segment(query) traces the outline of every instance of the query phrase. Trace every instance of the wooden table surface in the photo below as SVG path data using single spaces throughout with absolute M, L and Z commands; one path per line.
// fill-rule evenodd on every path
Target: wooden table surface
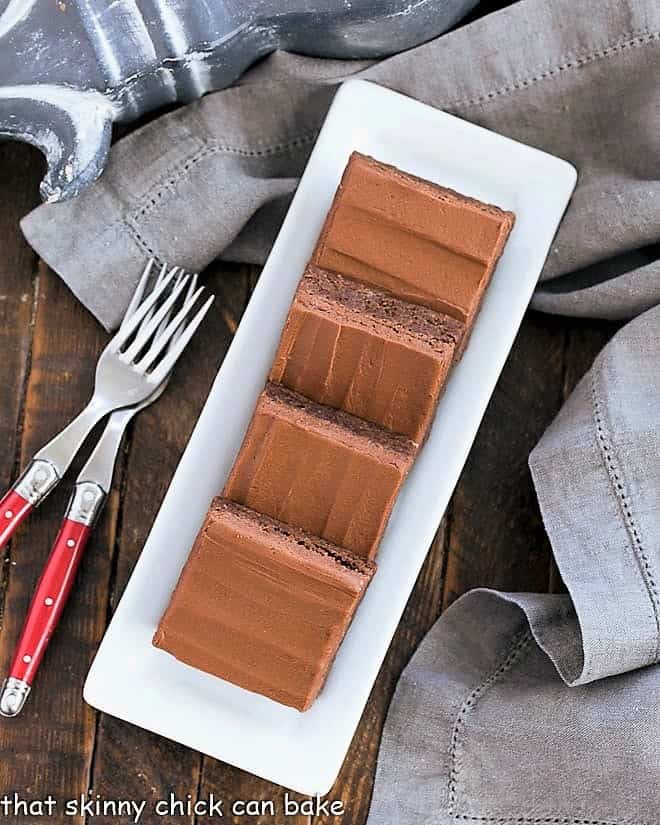
M 207 284 L 218 294 L 212 313 L 194 340 L 163 399 L 140 415 L 126 438 L 109 502 L 83 561 L 72 598 L 46 656 L 27 707 L 20 718 L 0 721 L 0 794 L 16 792 L 26 799 L 42 799 L 50 793 L 61 801 L 90 791 L 108 799 L 148 800 L 141 822 L 205 823 L 210 818 L 186 814 L 160 819 L 150 810 L 154 801 L 175 793 L 179 799 L 271 799 L 280 805 L 283 789 L 89 708 L 80 695 L 89 665 L 132 570 L 213 379 L 226 352 L 259 272 L 254 268 L 215 265 L 207 273 Z M 487 586 L 508 590 L 547 591 L 560 587 L 527 468 L 527 455 L 614 328 L 608 325 L 580 322 L 528 313 L 491 402 L 457 488 L 380 673 L 339 778 L 329 798 L 344 801 L 344 817 L 224 817 L 224 822 L 336 822 L 359 825 L 366 820 L 382 726 L 397 679 L 422 637 L 444 609 L 469 588 Z M 24 242 L 17 221 L 38 203 L 37 187 L 44 167 L 38 152 L 24 145 L 0 143 L 0 489 L 4 490 L 35 450 L 60 429 L 81 407 L 91 392 L 95 362 L 108 336 Z M 33 589 L 55 534 L 69 493 L 64 483 L 18 533 L 2 565 L 0 581 L 0 668 L 7 668 Z M 85 816 L 67 817 L 61 809 L 48 822 L 80 823 Z M 35 817 L 8 817 L 10 822 L 36 822 Z M 93 822 L 130 822 L 100 815 Z M 126 684 L 127 691 L 139 690 L 139 685 Z

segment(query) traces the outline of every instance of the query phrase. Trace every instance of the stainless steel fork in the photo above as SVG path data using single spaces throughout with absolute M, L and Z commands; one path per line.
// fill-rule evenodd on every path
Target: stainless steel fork
M 97 363 L 94 393 L 89 403 L 76 418 L 36 454 L 23 473 L 0 501 L 0 551 L 32 510 L 39 505 L 59 482 L 86 438 L 97 423 L 112 411 L 124 407 L 137 405 L 154 393 L 169 374 L 201 322 L 213 300 L 213 295 L 200 307 L 198 301 L 204 290 L 200 287 L 183 297 L 183 293 L 192 278 L 187 275 L 177 278 L 178 268 L 171 269 L 147 297 L 143 297 L 151 272 L 151 261 L 143 274 L 125 321 L 106 347 Z

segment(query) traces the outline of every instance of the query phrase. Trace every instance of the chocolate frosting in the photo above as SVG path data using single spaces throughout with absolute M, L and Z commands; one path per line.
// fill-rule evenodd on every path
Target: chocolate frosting
M 364 591 L 376 566 L 324 541 L 231 502 L 217 499 L 213 504 L 154 637 L 154 645 L 170 653 L 183 662 L 299 710 L 306 710 L 316 698 Z
M 317 404 L 298 394 L 269 383 L 260 398 L 251 424 L 224 490 L 224 496 L 291 525 L 295 525 L 345 548 L 364 558 L 373 558 L 400 486 L 414 458 L 416 446 L 412 441 L 341 411 Z
M 320 403 L 344 410 L 395 432 L 402 433 L 419 444 L 424 440 L 464 328 L 462 323 L 447 316 L 310 265 L 307 269 L 298 289 L 286 323 L 270 376 L 270 381 L 280 383 Z
M 514 223 L 514 214 L 421 179 L 358 153 L 352 153 L 313 257 L 313 262 L 319 266 L 389 291 L 403 299 L 432 307 L 471 325 L 495 266 Z

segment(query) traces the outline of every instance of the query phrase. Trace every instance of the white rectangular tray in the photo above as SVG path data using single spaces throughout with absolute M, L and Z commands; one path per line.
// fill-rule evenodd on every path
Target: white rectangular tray
M 576 182 L 576 171 L 564 161 L 364 81 L 348 81 L 338 92 L 281 230 L 164 501 L 138 563 L 94 661 L 84 688 L 84 697 L 92 706 L 304 794 L 327 793 L 337 776 L 374 681 L 431 542 L 448 503 L 501 370 L 513 342 L 557 228 Z M 212 498 L 220 491 L 242 440 L 269 369 L 296 286 L 310 256 L 348 158 L 354 148 L 427 179 L 515 212 L 517 221 L 490 286 L 467 349 L 449 381 L 428 440 L 402 490 L 381 545 L 376 574 L 346 636 L 321 695 L 312 708 L 303 714 L 182 664 L 151 645 L 151 639 Z

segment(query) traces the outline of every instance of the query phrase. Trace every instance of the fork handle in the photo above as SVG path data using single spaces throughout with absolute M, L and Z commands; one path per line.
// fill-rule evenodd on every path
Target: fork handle
M 0 552 L 12 537 L 21 523 L 25 520 L 32 510 L 42 502 L 59 481 L 59 476 L 53 465 L 48 461 L 36 459 L 31 462 L 23 473 L 5 495 L 0 500 Z
M 40 504 L 57 484 L 67 469 L 86 438 L 97 423 L 112 410 L 112 406 L 94 396 L 86 407 L 56 436 L 38 451 L 22 475 L 14 484 L 0 502 L 0 552 L 20 525 L 34 508 Z
M 11 538 L 19 526 L 29 514 L 34 507 L 28 500 L 24 498 L 12 488 L 5 495 L 0 501 L 0 550 L 4 547 Z
M 36 588 L 14 655 L 8 675 L 0 695 L 0 715 L 15 716 L 19 714 L 26 700 L 43 657 L 69 597 L 81 559 L 106 496 L 100 487 L 86 482 L 77 484 L 72 496 L 64 519 Z M 96 494 L 93 502 L 94 488 L 96 486 Z
M 69 519 L 64 519 L 34 593 L 24 626 L 16 649 L 10 670 L 9 676 L 31 684 L 47 646 L 63 611 L 92 528 Z

